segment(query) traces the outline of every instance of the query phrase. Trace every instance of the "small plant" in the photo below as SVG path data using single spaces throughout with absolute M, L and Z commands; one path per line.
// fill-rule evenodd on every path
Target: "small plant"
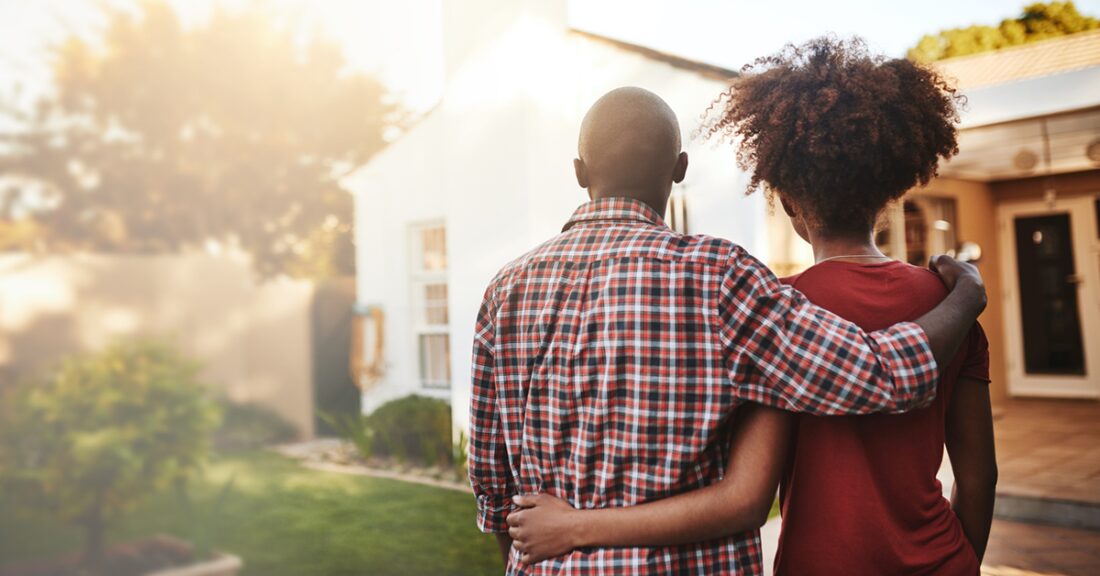
M 368 417 L 361 414 L 339 415 L 331 414 L 323 411 L 318 413 L 319 417 L 330 426 L 338 435 L 351 443 L 359 454 L 365 460 L 369 460 L 373 454 L 374 444 L 374 436 Z
M 93 573 L 98 572 L 103 558 L 105 528 L 153 492 L 183 483 L 205 463 L 211 432 L 218 423 L 218 411 L 198 379 L 199 365 L 164 342 L 134 341 L 115 345 L 98 354 L 71 358 L 50 378 L 18 388 L 13 398 L 14 408 L 0 430 L 0 468 L 5 490 L 19 491 L 19 500 L 39 510 L 46 509 L 84 529 L 84 565 Z
M 452 456 L 454 474 L 457 481 L 464 482 L 467 480 L 468 448 L 468 438 L 464 430 L 460 430 L 458 439 L 454 444 Z

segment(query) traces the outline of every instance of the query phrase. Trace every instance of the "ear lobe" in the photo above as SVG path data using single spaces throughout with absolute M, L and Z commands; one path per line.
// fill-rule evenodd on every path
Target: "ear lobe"
M 681 152 L 678 157 L 676 164 L 674 168 L 673 179 L 673 183 L 680 183 L 684 180 L 689 163 L 689 160 L 687 152 Z
M 582 159 L 577 158 L 573 160 L 576 179 L 580 187 L 585 189 L 589 189 L 589 178 L 587 172 L 587 168 Z

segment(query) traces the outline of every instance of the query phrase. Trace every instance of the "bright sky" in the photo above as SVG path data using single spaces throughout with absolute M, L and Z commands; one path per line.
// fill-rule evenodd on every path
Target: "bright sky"
M 755 57 L 776 50 L 787 42 L 799 42 L 828 32 L 862 35 L 878 51 L 900 56 L 924 34 L 944 28 L 981 23 L 994 24 L 1017 13 L 1032 0 L 771 0 L 569 0 L 571 26 L 734 69 Z M 441 0 L 267 0 L 309 28 L 318 27 L 343 44 L 351 67 L 377 73 L 413 108 L 424 109 L 434 101 L 443 86 Z M 19 83 L 33 91 L 50 80 L 43 47 L 71 32 L 87 33 L 99 25 L 95 18 L 97 3 L 126 4 L 126 0 L 0 0 L 0 91 L 6 93 Z M 190 22 L 200 20 L 217 4 L 239 5 L 250 0 L 170 0 Z M 1100 0 L 1077 0 L 1078 9 L 1087 14 L 1100 15 Z

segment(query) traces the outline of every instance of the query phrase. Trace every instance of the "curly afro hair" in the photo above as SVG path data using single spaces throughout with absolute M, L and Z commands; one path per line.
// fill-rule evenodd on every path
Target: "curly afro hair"
M 925 184 L 936 174 L 939 158 L 948 158 L 958 152 L 956 140 L 957 107 L 965 101 L 937 72 L 905 59 L 886 59 L 869 53 L 863 40 L 822 37 L 799 46 L 789 45 L 778 53 L 760 58 L 743 68 L 740 76 L 713 102 L 704 115 L 703 134 L 737 141 L 737 163 L 752 174 L 747 193 L 764 186 L 770 196 L 775 193 L 799 206 L 811 223 L 835 232 L 862 232 L 873 226 L 880 210 L 918 183 Z

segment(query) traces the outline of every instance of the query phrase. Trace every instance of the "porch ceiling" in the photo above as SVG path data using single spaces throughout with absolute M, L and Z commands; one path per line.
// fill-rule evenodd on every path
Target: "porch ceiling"
M 1100 167 L 1100 107 L 1079 111 L 977 127 L 961 130 L 959 136 L 960 153 L 948 162 L 941 164 L 940 173 L 945 176 L 976 181 L 993 181 L 1088 170 Z M 1045 140 L 1049 140 L 1049 166 L 1046 159 L 1047 150 Z

